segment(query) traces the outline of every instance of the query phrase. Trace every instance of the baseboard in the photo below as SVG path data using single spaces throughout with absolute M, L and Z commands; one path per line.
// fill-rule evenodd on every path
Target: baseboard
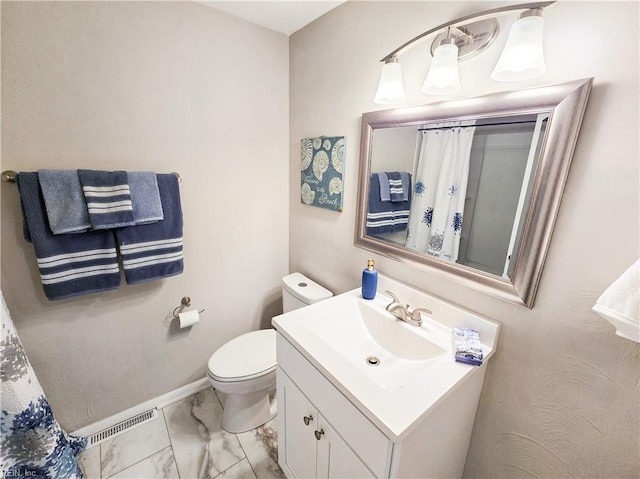
M 74 436 L 86 437 L 99 432 L 147 410 L 154 408 L 160 409 L 203 390 L 212 385 L 206 377 L 174 390 L 109 417 L 79 429 L 71 433 Z

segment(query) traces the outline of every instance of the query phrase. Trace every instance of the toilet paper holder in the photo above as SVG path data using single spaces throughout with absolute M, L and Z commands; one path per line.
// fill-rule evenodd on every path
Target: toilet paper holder
M 173 316 L 175 319 L 179 319 L 179 313 L 186 307 L 190 307 L 191 305 L 191 298 L 187 296 L 186 296 L 182 298 L 180 306 L 176 307 L 173 311 Z M 203 309 L 198 311 L 198 313 L 201 313 L 205 311 L 205 309 Z

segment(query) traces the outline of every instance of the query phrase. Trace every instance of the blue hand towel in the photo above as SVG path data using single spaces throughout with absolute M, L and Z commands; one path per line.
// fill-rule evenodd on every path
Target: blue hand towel
M 401 201 L 409 201 L 409 199 L 411 188 L 411 177 L 410 173 L 406 172 L 400 172 L 403 191 L 403 200 Z
M 91 226 L 87 207 L 77 171 L 71 170 L 39 169 L 37 174 L 44 199 L 50 230 L 55 234 L 76 233 L 87 231 Z
M 163 214 L 156 174 L 152 172 L 127 172 L 135 224 L 151 223 L 163 220 Z
M 394 209 L 394 217 L 393 232 L 405 231 L 407 229 L 411 205 L 411 176 L 406 172 L 406 178 L 404 178 L 404 173 L 400 173 L 403 176 L 403 198 L 406 193 L 407 200 L 392 202 Z M 405 181 L 407 182 L 407 187 L 404 186 Z
M 155 223 L 132 226 L 116 230 L 115 234 L 118 242 L 127 284 L 136 284 L 176 275 L 183 272 L 183 220 L 178 183 L 176 176 L 172 174 L 158 174 L 157 181 L 165 220 Z
M 53 235 L 49 228 L 43 199 L 39 185 L 38 174 L 34 172 L 18 173 L 17 180 L 23 213 L 26 223 L 25 231 L 33 243 L 45 295 L 51 300 L 54 300 L 117 288 L 121 282 L 114 236 L 111 231 L 93 231 L 80 234 L 66 235 Z
M 382 172 L 377 173 L 379 181 L 380 193 L 380 200 L 384 202 L 391 201 L 389 179 L 386 173 Z
M 116 171 L 78 170 L 78 174 L 86 202 L 91 223 L 93 229 L 104 229 L 134 225 L 135 223 L 127 175 L 126 171 Z

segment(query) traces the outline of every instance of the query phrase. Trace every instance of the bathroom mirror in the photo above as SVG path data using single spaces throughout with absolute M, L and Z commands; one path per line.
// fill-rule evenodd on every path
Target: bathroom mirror
M 437 103 L 416 107 L 363 113 L 362 120 L 358 205 L 355 233 L 355 245 L 388 257 L 434 269 L 451 279 L 469 287 L 514 303 L 532 308 L 534 300 L 593 79 L 584 79 L 556 85 Z

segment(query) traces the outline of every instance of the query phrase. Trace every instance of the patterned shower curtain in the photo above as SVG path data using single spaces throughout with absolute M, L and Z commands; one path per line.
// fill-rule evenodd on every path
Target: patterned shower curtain
M 1 292 L 0 293 L 1 304 L 0 369 L 0 379 L 2 383 L 0 423 L 0 469 L 4 478 L 73 479 L 84 477 L 75 457 L 86 447 L 86 439 L 73 437 L 64 432 L 56 420 L 18 336 Z
M 423 130 L 414 185 L 414 194 L 410 212 L 406 247 L 440 258 L 453 261 L 457 261 L 469 170 L 469 160 L 475 127 L 454 126 L 449 128 L 442 128 Z

